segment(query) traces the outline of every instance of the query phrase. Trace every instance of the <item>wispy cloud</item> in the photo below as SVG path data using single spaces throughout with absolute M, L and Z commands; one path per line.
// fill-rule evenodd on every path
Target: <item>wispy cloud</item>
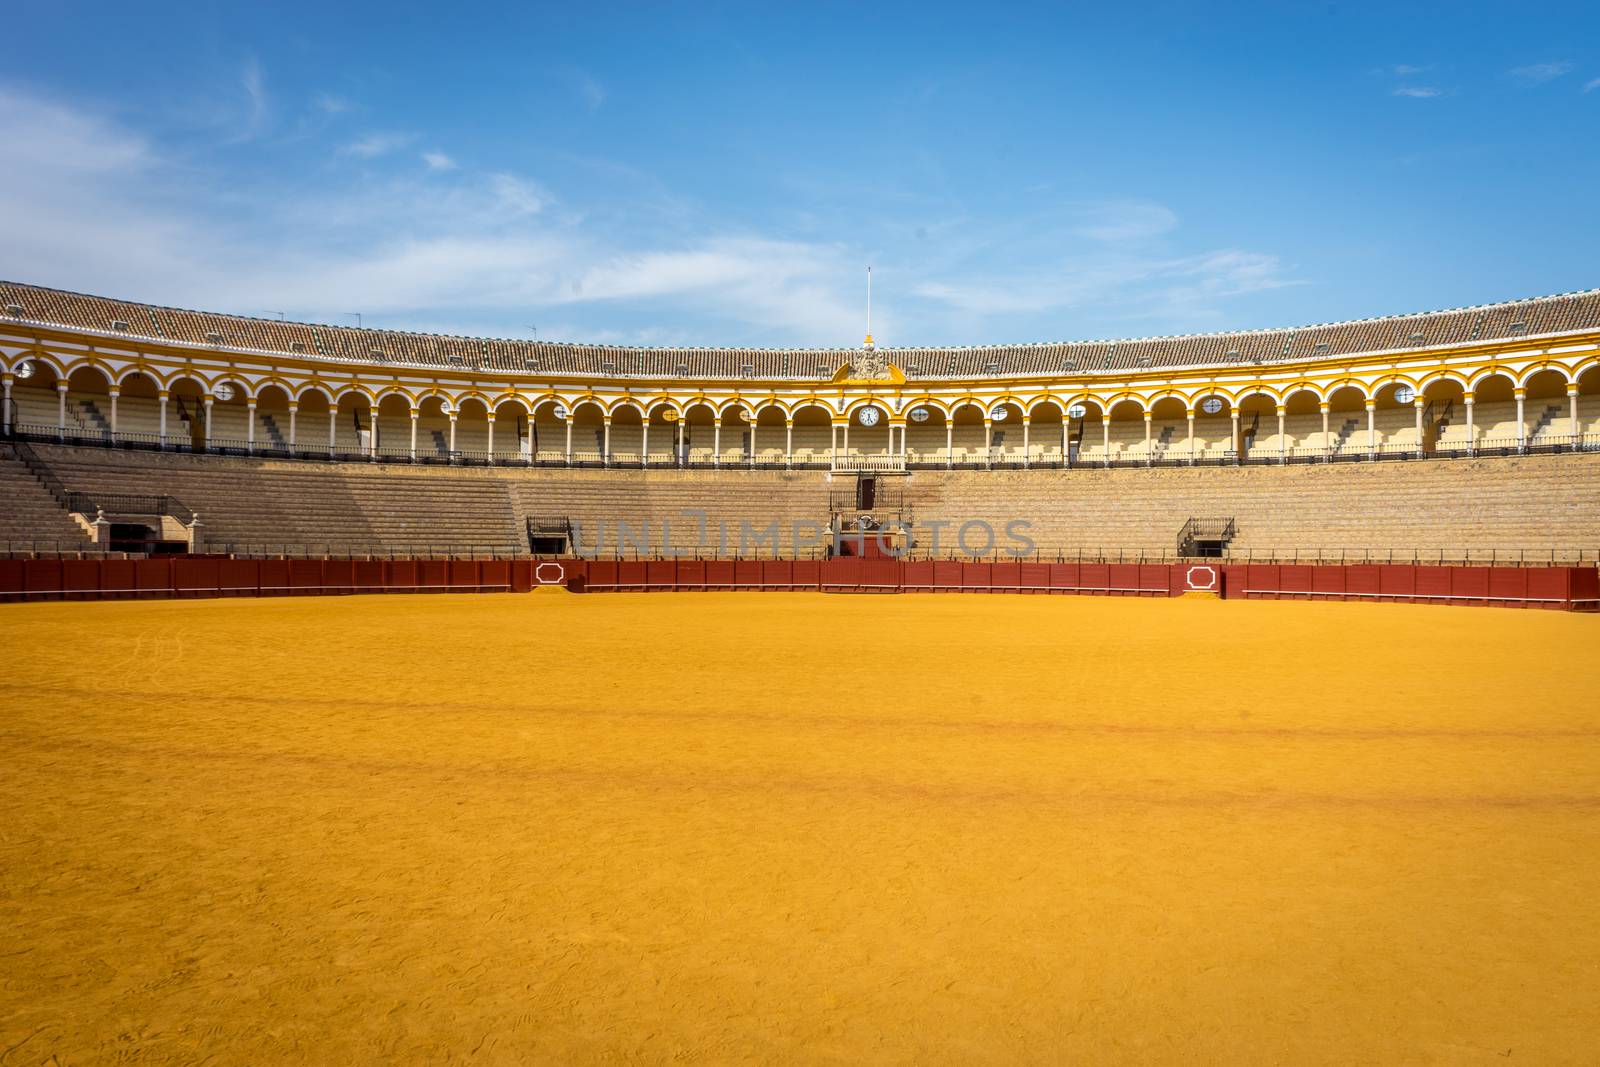
M 1513 68 L 1506 73 L 1513 78 L 1531 84 L 1544 83 L 1566 75 L 1574 69 L 1574 64 L 1566 61 L 1556 61 L 1554 62 L 1544 62 Z
M 1431 86 L 1403 86 L 1393 89 L 1393 95 L 1401 97 L 1424 99 L 1429 99 L 1441 97 L 1447 95 L 1445 90 Z
M 347 99 L 331 93 L 322 93 L 314 98 L 313 105 L 327 115 L 341 115 L 354 110 L 355 105 Z
M 404 148 L 416 140 L 416 135 L 407 133 L 370 133 L 339 148 L 340 154 L 352 156 L 363 159 L 373 159 Z
M 1086 218 L 1082 225 L 1075 228 L 1077 234 L 1098 241 L 1111 243 L 1142 240 L 1165 234 L 1176 228 L 1178 221 L 1176 214 L 1164 205 L 1149 202 L 1117 201 L 1088 206 L 1084 211 Z
M 1600 88 L 1600 77 L 1591 80 L 1584 85 L 1583 92 L 1586 93 Z
M 247 58 L 241 66 L 239 81 L 245 95 L 245 109 L 242 118 L 228 139 L 230 143 L 239 143 L 253 139 L 265 132 L 270 120 L 270 105 L 261 66 L 254 56 Z
M 283 307 L 294 317 L 329 321 L 354 308 L 381 324 L 419 329 L 462 327 L 504 335 L 539 320 L 542 337 L 559 322 L 577 338 L 642 343 L 849 344 L 862 327 L 861 266 L 870 256 L 887 287 L 875 311 L 876 333 L 897 343 L 1014 338 L 1031 321 L 1058 337 L 1075 335 L 1058 324 L 1063 311 L 1161 328 L 1210 322 L 1235 298 L 1297 283 L 1270 253 L 1241 248 L 1175 252 L 1178 216 L 1163 204 L 1128 199 L 1066 204 L 1000 229 L 953 208 L 941 217 L 927 204 L 922 218 L 939 236 L 900 256 L 832 239 L 808 240 L 733 224 L 703 206 L 678 199 L 666 209 L 565 199 L 524 173 L 475 171 L 434 150 L 388 159 L 412 135 L 374 132 L 347 153 L 382 165 L 334 169 L 306 187 L 251 189 L 249 213 L 238 211 L 238 191 L 209 185 L 175 155 L 105 116 L 0 88 L 0 128 L 29 148 L 29 166 L 0 169 L 0 201 L 29 208 L 9 220 L 0 250 L 0 276 L 155 301 L 235 311 Z
M 1431 69 L 1431 65 L 1426 66 L 1402 64 L 1397 64 L 1390 68 L 1389 72 L 1397 77 L 1408 77 L 1427 72 Z

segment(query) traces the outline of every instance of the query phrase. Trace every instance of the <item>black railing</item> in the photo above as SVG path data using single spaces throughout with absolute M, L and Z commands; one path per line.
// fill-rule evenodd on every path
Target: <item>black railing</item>
M 197 446 L 187 434 L 95 431 L 33 423 L 12 423 L 11 441 L 152 451 L 181 452 L 296 460 L 475 466 L 609 468 L 621 469 L 826 470 L 833 466 L 828 450 L 787 460 L 780 457 L 724 455 L 720 461 L 699 453 L 687 457 L 653 454 L 647 460 L 635 454 L 605 456 L 596 450 L 574 450 L 569 460 L 565 452 L 547 449 L 525 454 L 463 450 L 444 453 L 420 447 L 416 454 L 381 444 L 377 454 L 345 444 L 299 444 L 289 448 L 267 439 L 255 441 L 217 438 Z M 1028 456 L 1003 450 L 988 456 L 980 452 L 948 456 L 943 449 L 904 452 L 905 470 L 965 469 L 1081 469 L 1299 464 L 1600 452 L 1600 433 L 1531 436 L 1519 442 L 1514 438 L 1494 438 L 1443 448 L 1386 442 L 1369 449 L 1357 432 L 1331 446 L 1301 446 L 1285 449 L 1251 449 L 1243 456 L 1231 449 L 1191 455 L 1179 445 L 1158 455 L 1083 455 L 1074 445 L 1064 458 L 1057 450 Z
M 579 557 L 604 560 L 645 561 L 670 558 L 708 561 L 744 559 L 812 560 L 826 558 L 832 545 L 808 546 L 792 552 L 745 552 L 685 549 L 678 553 L 620 551 L 536 553 L 512 544 L 441 543 L 368 545 L 286 541 L 267 543 L 222 542 L 205 547 L 200 556 L 242 558 L 384 560 L 391 559 L 542 559 Z M 1527 567 L 1562 566 L 1600 566 L 1600 548 L 1466 548 L 1371 549 L 1367 548 L 1297 548 L 1225 550 L 1216 562 L 1227 565 L 1264 564 L 1384 564 Z M 1157 548 L 1082 547 L 1041 550 L 1018 557 L 1002 551 L 973 554 L 945 551 L 936 556 L 928 548 L 895 548 L 902 558 L 914 561 L 984 560 L 1044 563 L 1178 563 L 1190 558 Z M 145 553 L 103 550 L 84 540 L 34 539 L 0 539 L 0 558 L 145 558 Z
M 66 495 L 65 504 L 68 511 L 78 512 L 91 517 L 101 511 L 111 515 L 142 516 L 170 516 L 187 526 L 195 520 L 194 512 L 173 495 L 143 495 L 101 492 L 69 491 Z

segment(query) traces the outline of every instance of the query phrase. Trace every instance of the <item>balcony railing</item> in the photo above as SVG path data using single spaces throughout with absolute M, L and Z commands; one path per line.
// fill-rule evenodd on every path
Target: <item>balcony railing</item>
M 1521 441 L 1508 437 L 1480 438 L 1471 444 L 1454 440 L 1420 450 L 1415 442 L 1384 441 L 1369 449 L 1363 431 L 1333 445 L 1255 446 L 1241 456 L 1231 450 L 1203 449 L 1192 453 L 1182 444 L 1146 454 L 1142 450 L 1105 454 L 1097 443 L 1064 456 L 1058 447 L 1035 446 L 1025 454 L 1019 449 L 905 449 L 901 454 L 802 448 L 788 457 L 765 449 L 752 458 L 749 452 L 691 448 L 684 454 L 654 451 L 647 457 L 634 450 L 617 449 L 608 454 L 595 449 L 550 448 L 440 451 L 431 441 L 415 450 L 380 439 L 376 451 L 350 440 L 308 440 L 291 446 L 269 437 L 252 440 L 215 436 L 201 445 L 185 431 L 161 435 L 144 431 L 101 431 L 74 424 L 66 427 L 34 422 L 13 422 L 9 437 L 18 440 L 125 449 L 308 460 L 410 464 L 641 469 L 804 469 L 862 473 L 944 469 L 1072 469 L 1337 463 L 1600 452 L 1600 434 L 1541 434 Z

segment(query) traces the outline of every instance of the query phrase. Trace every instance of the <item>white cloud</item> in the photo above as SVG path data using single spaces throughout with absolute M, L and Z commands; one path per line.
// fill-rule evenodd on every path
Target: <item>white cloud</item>
M 388 154 L 403 148 L 416 140 L 416 135 L 405 133 L 370 133 L 352 142 L 343 146 L 339 150 L 341 154 L 348 155 L 363 159 L 371 159 Z
M 359 309 L 370 324 L 522 335 L 521 324 L 539 320 L 542 335 L 635 343 L 851 345 L 864 327 L 861 266 L 871 256 L 879 286 L 874 332 L 891 343 L 1014 338 L 1015 315 L 1081 311 L 1107 318 L 1203 320 L 1237 296 L 1295 284 L 1274 256 L 1238 248 L 1177 255 L 1167 246 L 1179 220 L 1164 204 L 1125 200 L 1079 203 L 998 229 L 958 213 L 923 218 L 938 234 L 903 256 L 827 240 L 800 240 L 731 226 L 692 202 L 567 202 L 524 174 L 441 167 L 420 168 L 338 168 L 291 187 L 278 182 L 214 182 L 211 170 L 90 112 L 0 89 L 0 126 L 19 153 L 14 165 L 0 170 L 0 203 L 25 206 L 9 216 L 0 250 L 0 276 L 135 299 L 228 311 L 284 308 L 294 317 L 327 322 Z M 416 138 L 375 132 L 347 154 L 374 159 Z
M 1600 78 L 1595 78 L 1585 84 L 1582 91 L 1587 93 L 1596 89 L 1600 89 Z
M 1408 77 L 1423 73 L 1430 69 L 1430 66 L 1423 66 L 1403 64 L 1398 64 L 1389 69 L 1394 76 L 1401 77 Z
M 1393 90 L 1393 95 L 1402 97 L 1422 99 L 1428 99 L 1441 97 L 1445 95 L 1445 91 L 1436 87 L 1426 86 L 1403 86 Z
M 246 59 L 241 69 L 240 80 L 246 99 L 246 110 L 242 122 L 230 140 L 235 143 L 252 139 L 264 132 L 270 118 L 270 106 L 260 65 L 254 56 Z
M 1176 228 L 1178 221 L 1176 214 L 1164 205 L 1146 202 L 1123 201 L 1094 205 L 1083 211 L 1087 219 L 1074 231 L 1083 236 L 1107 243 L 1143 240 L 1167 233 Z
M 431 151 L 422 154 L 422 158 L 430 170 L 439 171 L 449 171 L 458 169 L 458 164 L 449 156 L 443 152 Z
M 345 98 L 329 93 L 318 94 L 313 103 L 318 109 L 329 115 L 338 115 L 348 113 L 354 109 L 354 104 Z
M 1574 64 L 1564 61 L 1538 63 L 1511 69 L 1507 72 L 1512 78 L 1531 83 L 1543 83 L 1565 75 L 1574 69 Z

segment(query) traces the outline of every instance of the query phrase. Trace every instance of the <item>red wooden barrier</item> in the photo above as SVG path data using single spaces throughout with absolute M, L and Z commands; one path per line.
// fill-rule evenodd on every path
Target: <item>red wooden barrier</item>
M 576 591 L 741 589 L 858 592 L 950 591 L 1172 596 L 1193 590 L 1216 591 L 1229 598 L 1413 602 L 1470 605 L 1503 605 L 1589 611 L 1600 610 L 1600 572 L 1592 567 L 1433 567 L 1404 564 L 1302 565 L 1135 564 L 913 561 L 865 557 L 802 561 L 401 560 L 391 561 L 309 560 L 238 560 L 222 558 L 177 557 L 134 560 L 0 560 L 0 600 L 84 598 L 291 595 L 433 591 L 525 591 L 542 584 L 563 584 Z

